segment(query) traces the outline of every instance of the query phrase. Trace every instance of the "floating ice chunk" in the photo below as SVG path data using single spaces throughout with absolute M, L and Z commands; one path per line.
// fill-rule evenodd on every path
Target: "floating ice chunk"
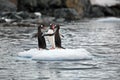
M 48 61 L 51 60 L 49 61 L 53 60 L 51 61 L 55 60 L 53 61 L 64 60 L 76 60 L 87 59 L 91 59 L 92 57 L 92 55 L 86 50 L 82 48 L 78 49 L 59 49 L 49 50 L 45 50 L 31 49 L 30 50 L 18 53 L 18 56 L 21 57 L 31 58 L 33 60 L 39 60 Z

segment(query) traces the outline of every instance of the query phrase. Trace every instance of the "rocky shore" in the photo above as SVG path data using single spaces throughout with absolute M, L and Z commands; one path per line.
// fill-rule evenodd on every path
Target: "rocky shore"
M 49 23 L 50 22 L 59 22 L 75 20 L 80 20 L 84 18 L 88 18 L 103 17 L 120 17 L 120 3 L 117 3 L 113 5 L 109 6 L 104 6 L 96 4 L 92 4 L 94 3 L 92 2 L 96 0 L 0 0 L 0 23 L 6 22 L 9 23 L 17 22 L 21 23 L 24 22 L 29 22 L 36 23 L 43 22 L 45 21 Z M 39 14 L 34 14 L 37 13 Z

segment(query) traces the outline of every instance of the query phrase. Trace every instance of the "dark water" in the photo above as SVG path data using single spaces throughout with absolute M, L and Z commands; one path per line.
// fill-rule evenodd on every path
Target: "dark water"
M 17 53 L 26 50 L 37 47 L 37 39 L 33 38 L 31 38 L 31 35 L 35 32 L 37 28 L 29 27 L 0 27 L 0 80 L 120 80 L 120 23 L 118 22 L 110 23 L 112 22 L 102 23 L 94 22 L 88 21 L 90 22 L 78 22 L 74 23 L 74 22 L 68 24 L 64 24 L 61 28 L 61 33 L 65 36 L 62 40 L 63 43 L 62 43 L 64 47 L 69 48 L 84 48 L 87 50 L 94 56 L 92 60 L 69 61 L 35 61 L 24 59 L 18 59 L 17 57 Z

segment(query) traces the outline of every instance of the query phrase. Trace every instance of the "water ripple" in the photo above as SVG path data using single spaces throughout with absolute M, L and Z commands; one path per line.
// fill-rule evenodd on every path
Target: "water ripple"
M 37 31 L 37 27 L 0 27 L 0 72 L 3 74 L 0 74 L 0 79 L 3 80 L 54 80 L 119 80 L 120 78 L 120 27 L 120 23 L 98 23 L 89 21 L 87 22 L 75 22 L 67 23 L 62 26 L 61 27 L 61 33 L 65 36 L 62 40 L 62 45 L 66 48 L 76 49 L 77 48 L 82 48 L 86 49 L 94 56 L 93 59 L 87 60 L 82 59 L 84 60 L 60 61 L 36 61 L 25 59 L 20 59 L 16 58 L 18 52 L 19 52 L 33 48 L 37 48 L 37 40 L 36 38 L 34 39 L 30 37 L 33 33 Z

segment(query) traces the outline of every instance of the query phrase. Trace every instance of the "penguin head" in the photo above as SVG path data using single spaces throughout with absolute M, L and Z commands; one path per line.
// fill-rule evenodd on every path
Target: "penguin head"
M 54 28 L 57 28 L 59 30 L 60 29 L 60 25 L 58 24 L 54 26 L 56 27 Z
M 40 24 L 38 27 L 42 29 L 45 28 L 45 24 Z
M 42 29 L 46 26 L 44 24 L 40 24 L 41 29 Z
M 38 31 L 42 31 L 40 30 L 45 28 L 45 25 L 44 24 L 40 24 L 38 27 Z
M 50 29 L 54 30 L 56 26 L 56 25 L 52 23 L 51 25 L 50 23 Z

